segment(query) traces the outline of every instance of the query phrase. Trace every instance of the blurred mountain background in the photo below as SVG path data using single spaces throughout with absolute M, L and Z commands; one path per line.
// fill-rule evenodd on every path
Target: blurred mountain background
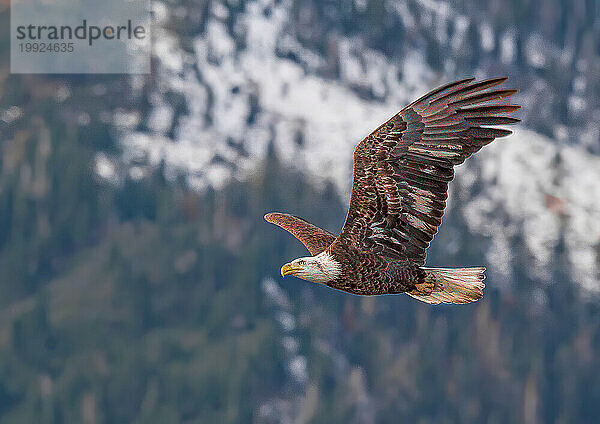
M 10 75 L 8 30 L 0 36 L 0 423 L 333 423 L 454 423 L 593 423 L 600 414 L 600 5 L 597 0 L 395 0 L 222 0 L 152 1 L 154 50 L 151 75 Z M 514 100 L 523 106 L 514 135 L 491 144 L 457 169 L 442 227 L 428 251 L 429 266 L 487 265 L 485 299 L 471 305 L 430 307 L 403 296 L 361 298 L 278 275 L 281 264 L 306 253 L 296 239 L 261 220 L 266 211 L 287 211 L 336 233 L 343 224 L 351 187 L 352 151 L 359 140 L 409 102 L 441 83 L 468 76 L 510 76 L 507 86 L 521 90 Z M 0 4 L 0 26 L 9 28 L 9 2 Z

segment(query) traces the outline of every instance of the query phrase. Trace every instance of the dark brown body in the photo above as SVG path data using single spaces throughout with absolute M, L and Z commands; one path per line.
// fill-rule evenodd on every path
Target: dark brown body
M 327 285 L 333 288 L 359 295 L 377 295 L 402 293 L 416 289 L 416 284 L 424 282 L 426 276 L 425 271 L 413 263 L 407 258 L 390 258 L 354 249 L 335 243 L 327 249 L 334 259 L 342 264 L 342 275 Z

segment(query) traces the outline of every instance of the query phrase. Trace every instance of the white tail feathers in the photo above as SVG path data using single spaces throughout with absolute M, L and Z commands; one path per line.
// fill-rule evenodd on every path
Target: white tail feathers
M 433 292 L 429 295 L 424 296 L 411 294 L 407 292 L 410 296 L 418 300 L 431 304 L 449 303 L 460 304 L 473 302 L 482 298 L 485 285 L 483 281 L 485 277 L 484 273 L 485 267 L 474 267 L 472 268 L 423 268 L 426 272 L 426 282 L 434 282 L 434 287 Z

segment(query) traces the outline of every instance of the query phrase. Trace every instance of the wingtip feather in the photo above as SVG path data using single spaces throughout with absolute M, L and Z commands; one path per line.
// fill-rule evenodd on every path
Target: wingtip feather
M 268 213 L 263 216 L 264 220 L 270 223 L 274 223 L 275 220 L 277 216 L 279 216 L 282 214 L 275 212 L 270 212 Z

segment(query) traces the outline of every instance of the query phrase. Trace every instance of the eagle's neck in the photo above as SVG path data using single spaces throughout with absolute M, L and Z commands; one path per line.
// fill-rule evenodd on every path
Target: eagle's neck
M 342 271 L 341 264 L 333 258 L 331 254 L 325 251 L 314 257 L 317 272 L 314 272 L 311 276 L 311 281 L 319 283 L 326 283 L 334 280 L 340 276 Z

